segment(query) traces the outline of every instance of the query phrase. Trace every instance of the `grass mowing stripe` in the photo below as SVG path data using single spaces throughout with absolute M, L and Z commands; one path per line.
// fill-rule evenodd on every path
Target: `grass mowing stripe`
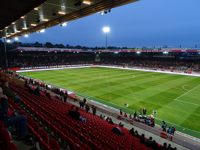
M 93 83 L 92 85 L 99 89 L 100 88 L 111 87 L 113 88 L 118 87 L 118 89 L 121 88 L 122 85 L 124 89 L 126 85 L 129 81 L 129 83 L 132 82 L 135 84 L 136 82 L 140 83 L 139 82 L 141 83 L 145 78 L 145 80 L 149 80 L 148 76 L 153 74 L 135 75 L 134 73 L 133 76 L 129 77 L 123 76 L 118 76 L 122 78 L 120 78 L 119 79 L 117 75 L 117 79 L 115 75 L 113 75 L 113 77 L 106 78 L 106 79 L 104 78 L 102 83 L 102 80 L 97 81 L 99 80 L 97 78 L 97 80 L 94 85 Z M 84 88 L 82 89 L 87 88 L 87 86 L 87 85 L 84 86 L 80 86 Z M 79 89 L 77 90 L 82 90 L 80 89 Z M 113 85 L 118 85 L 116 86 Z M 164 77 L 163 75 L 162 77 Z M 160 78 L 160 75 L 159 76 Z

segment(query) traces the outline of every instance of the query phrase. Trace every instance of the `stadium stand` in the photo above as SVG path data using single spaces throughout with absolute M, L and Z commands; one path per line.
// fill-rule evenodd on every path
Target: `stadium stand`
M 55 51 L 51 49 L 51 51 L 35 51 L 37 50 L 31 51 L 27 50 L 27 52 L 25 47 L 22 51 L 18 50 L 9 52 L 8 57 L 10 67 L 18 67 L 22 68 L 29 67 L 35 67 L 42 66 L 46 67 L 51 66 L 67 65 L 84 64 L 99 64 L 114 65 L 118 65 L 128 67 L 150 68 L 155 69 L 175 71 L 180 71 L 188 73 L 196 72 L 200 72 L 200 65 L 198 51 L 194 52 L 187 51 L 183 52 L 171 50 L 167 55 L 162 53 L 164 51 L 158 52 L 142 52 L 141 54 L 137 54 L 136 51 L 124 51 L 120 52 L 119 50 L 115 52 L 116 51 L 83 51 L 79 50 L 61 51 Z

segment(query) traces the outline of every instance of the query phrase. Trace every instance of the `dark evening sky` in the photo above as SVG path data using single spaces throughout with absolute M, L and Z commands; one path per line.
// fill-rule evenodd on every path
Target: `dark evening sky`
M 178 47 L 180 44 L 184 47 L 193 47 L 197 43 L 199 48 L 200 46 L 200 0 L 142 0 L 131 4 L 116 8 L 111 10 L 111 12 L 105 15 L 96 14 L 73 21 L 68 23 L 68 26 L 65 27 L 57 26 L 47 29 L 45 33 L 35 33 L 31 34 L 28 38 L 22 37 L 18 38 L 22 42 L 36 42 L 36 41 L 45 43 L 45 42 L 49 41 L 53 43 L 58 43 L 74 45 L 91 46 L 105 46 L 105 36 L 102 31 L 102 27 L 106 25 L 110 27 L 111 31 L 108 36 L 108 45 L 117 46 L 139 47 L 146 46 L 150 47 L 167 45 L 173 47 Z

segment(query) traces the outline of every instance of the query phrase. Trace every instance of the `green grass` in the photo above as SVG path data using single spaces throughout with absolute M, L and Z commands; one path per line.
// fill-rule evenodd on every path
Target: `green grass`
M 196 77 L 158 73 L 128 70 L 124 70 L 107 68 L 102 68 L 94 67 L 92 68 L 66 69 L 61 70 L 47 71 L 30 72 L 22 73 L 20 74 L 34 78 L 39 79 L 47 83 L 76 92 L 78 95 L 85 96 L 92 99 L 106 104 L 117 108 L 121 108 L 125 111 L 132 113 L 144 107 L 147 108 L 149 115 L 153 109 L 157 110 L 157 123 L 159 123 L 162 119 L 172 124 L 179 130 L 197 137 L 200 138 L 200 78 Z M 124 107 L 125 102 L 129 104 L 128 108 Z

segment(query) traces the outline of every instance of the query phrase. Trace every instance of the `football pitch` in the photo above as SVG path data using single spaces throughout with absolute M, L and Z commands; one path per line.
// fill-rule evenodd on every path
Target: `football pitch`
M 27 72 L 20 73 L 22 75 L 37 79 L 58 87 L 67 89 L 75 92 L 80 96 L 86 97 L 100 102 L 119 109 L 120 108 L 129 113 L 133 113 L 135 111 L 139 111 L 140 108 L 146 108 L 148 114 L 151 114 L 153 110 L 157 110 L 156 121 L 159 124 L 163 120 L 167 121 L 169 125 L 173 124 L 180 131 L 200 138 L 200 77 L 196 77 L 180 75 L 176 75 L 160 73 L 139 71 L 97 67 L 91 67 L 89 68 L 83 68 L 69 69 L 45 71 Z M 124 103 L 128 104 L 128 107 L 125 107 Z

